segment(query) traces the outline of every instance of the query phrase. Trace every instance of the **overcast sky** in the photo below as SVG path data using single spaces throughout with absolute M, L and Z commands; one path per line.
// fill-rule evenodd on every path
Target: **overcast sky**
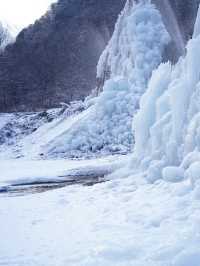
M 9 23 L 15 25 L 20 28 L 22 28 L 32 23 L 38 18 L 45 13 L 51 3 L 56 2 L 56 0 L 0 0 L 0 20 L 5 20 Z

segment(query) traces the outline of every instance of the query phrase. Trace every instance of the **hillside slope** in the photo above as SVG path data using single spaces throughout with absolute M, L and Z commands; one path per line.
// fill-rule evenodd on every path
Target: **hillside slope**
M 61 0 L 56 4 L 52 5 L 51 10 L 33 25 L 22 31 L 17 38 L 16 42 L 8 47 L 4 53 L 0 56 L 0 111 L 33 110 L 56 106 L 61 102 L 68 102 L 72 100 L 80 99 L 89 94 L 96 85 L 96 65 L 101 54 L 112 34 L 117 17 L 123 7 L 125 0 L 95 0 L 89 1 L 79 0 L 73 1 L 65 0 Z

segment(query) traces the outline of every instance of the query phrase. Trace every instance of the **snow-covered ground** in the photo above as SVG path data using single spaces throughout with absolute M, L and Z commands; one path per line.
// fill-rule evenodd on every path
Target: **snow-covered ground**
M 177 183 L 168 183 L 162 180 L 154 184 L 148 184 L 142 176 L 132 176 L 128 178 L 116 179 L 90 187 L 70 186 L 40 194 L 36 194 L 17 197 L 0 197 L 0 233 L 1 237 L 0 248 L 0 265 L 31 266 L 67 266 L 154 266 L 199 266 L 200 256 L 200 189 L 193 190 L 188 181 Z
M 56 155 L 47 154 L 47 147 L 51 152 L 51 146 L 55 146 L 58 139 L 64 138 L 65 134 L 81 120 L 93 109 L 88 107 L 88 110 L 84 110 L 83 102 L 79 101 L 81 102 L 73 103 L 67 107 L 63 106 L 66 110 L 61 108 L 51 109 L 47 111 L 41 112 L 19 113 L 14 113 L 10 114 L 6 113 L 0 113 L 0 158 L 3 159 L 27 158 L 31 159 L 53 157 L 51 158 L 55 159 Z M 61 158 L 61 159 L 67 157 L 67 158 L 71 157 L 67 150 L 65 153 L 61 153 L 57 156 Z M 78 158 L 78 152 L 77 155 Z

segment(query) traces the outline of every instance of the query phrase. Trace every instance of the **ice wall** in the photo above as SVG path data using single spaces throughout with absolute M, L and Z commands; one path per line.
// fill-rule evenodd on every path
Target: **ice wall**
M 159 67 L 153 74 L 146 92 L 142 97 L 140 104 L 140 110 L 134 120 L 133 124 L 135 135 L 135 148 L 133 161 L 139 166 L 140 170 L 145 171 L 147 179 L 152 182 L 160 178 L 170 181 L 176 181 L 189 177 L 196 180 L 200 177 L 199 171 L 200 169 L 200 60 L 200 12 L 199 10 L 195 26 L 193 38 L 188 43 L 186 57 L 180 58 L 178 63 L 172 67 L 170 63 L 162 64 Z

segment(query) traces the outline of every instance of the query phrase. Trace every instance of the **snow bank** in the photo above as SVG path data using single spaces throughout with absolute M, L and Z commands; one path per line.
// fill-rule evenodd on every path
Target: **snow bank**
M 76 126 L 65 132 L 61 138 L 57 138 L 53 143 L 45 147 L 44 153 L 55 156 L 63 153 L 73 157 L 95 153 L 107 154 L 112 153 L 126 153 L 131 150 L 133 142 L 132 125 L 132 119 L 139 105 L 139 100 L 146 87 L 153 70 L 158 66 L 162 59 L 162 53 L 169 40 L 169 36 L 164 27 L 160 13 L 156 10 L 155 6 L 146 1 L 137 4 L 133 1 L 128 1 L 122 13 L 119 18 L 112 38 L 106 49 L 100 59 L 97 70 L 98 79 L 105 75 L 106 70 L 110 73 L 110 78 L 105 84 L 102 92 L 96 100 L 96 102 L 88 116 L 81 120 Z
M 180 59 L 178 63 L 173 67 L 168 63 L 160 65 L 157 70 L 154 71 L 146 92 L 142 97 L 140 103 L 140 110 L 134 119 L 133 126 L 135 134 L 135 149 L 134 156 L 138 162 L 139 168 L 146 172 L 147 179 L 151 182 L 163 177 L 167 181 L 178 181 L 184 179 L 184 171 L 194 184 L 194 179 L 198 179 L 200 167 L 200 158 L 199 154 L 200 148 L 200 56 L 200 35 L 199 26 L 200 22 L 199 17 L 200 10 L 198 14 L 193 37 L 189 42 L 187 46 L 187 52 L 185 57 Z

